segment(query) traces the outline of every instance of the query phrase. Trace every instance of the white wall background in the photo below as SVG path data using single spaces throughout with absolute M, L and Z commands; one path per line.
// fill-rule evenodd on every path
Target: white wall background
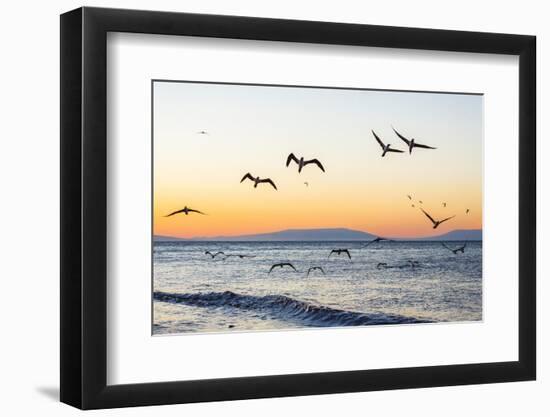
M 1 63 L 0 114 L 0 179 L 3 198 L 0 205 L 2 266 L 0 277 L 2 284 L 0 307 L 2 338 L 0 345 L 0 409 L 4 415 L 74 415 L 78 411 L 58 402 L 59 272 L 59 14 L 83 4 L 72 0 L 12 2 L 3 4 L 0 22 Z M 508 5 L 501 1 L 485 1 L 465 0 L 449 3 L 428 0 L 377 2 L 341 0 L 337 2 L 286 0 L 263 2 L 251 0 L 157 0 L 89 1 L 85 5 L 272 17 L 436 28 L 533 34 L 538 36 L 538 61 L 539 213 L 550 210 L 549 192 L 542 189 L 550 174 L 550 168 L 541 166 L 544 159 L 550 157 L 548 146 L 541 141 L 550 128 L 542 118 L 550 91 L 544 72 L 548 73 L 550 30 L 544 1 L 526 0 Z M 538 307 L 538 381 L 534 382 L 292 398 L 100 411 L 93 415 L 191 415 L 204 416 L 301 415 L 363 415 L 367 414 L 441 416 L 490 415 L 509 416 L 521 414 L 536 416 L 547 415 L 550 409 L 546 394 L 550 389 L 550 365 L 547 357 L 550 345 L 550 306 L 543 301 L 550 296 L 550 285 L 546 279 L 550 268 L 539 262 Z M 550 250 L 550 222 L 539 215 L 539 260 Z

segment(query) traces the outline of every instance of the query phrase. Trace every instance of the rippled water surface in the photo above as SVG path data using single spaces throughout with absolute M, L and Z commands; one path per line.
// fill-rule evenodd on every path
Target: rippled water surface
M 362 249 L 359 242 L 180 242 L 154 242 L 153 267 L 153 334 L 284 329 L 307 327 L 333 327 L 382 324 L 404 324 L 426 322 L 477 321 L 482 320 L 482 242 L 468 242 L 465 253 L 456 255 L 444 248 L 440 242 L 381 242 Z M 219 256 L 214 259 L 204 253 L 208 250 L 212 252 L 223 251 L 227 254 L 248 254 L 254 258 L 223 257 Z M 334 248 L 349 248 L 352 260 L 345 255 L 327 257 Z M 271 265 L 280 262 L 291 262 L 299 272 L 287 267 L 275 269 L 268 274 Z M 307 277 L 307 269 L 313 266 L 321 266 L 325 272 L 313 271 Z M 462 242 L 445 242 L 450 247 L 462 246 Z M 411 260 L 419 261 L 416 267 L 412 267 Z M 383 261 L 389 266 L 377 268 Z

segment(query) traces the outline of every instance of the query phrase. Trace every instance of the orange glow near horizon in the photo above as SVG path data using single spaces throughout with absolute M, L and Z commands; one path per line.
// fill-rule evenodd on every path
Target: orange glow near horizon
M 184 238 L 230 236 L 273 232 L 288 229 L 347 228 L 389 237 L 416 237 L 437 235 L 458 229 L 482 229 L 482 96 L 361 91 L 207 85 L 183 83 L 155 83 L 154 146 L 154 234 Z M 372 137 L 371 129 L 393 147 L 405 150 L 405 145 L 395 136 L 390 126 L 398 121 L 403 134 L 439 148 L 435 150 L 414 149 L 412 154 L 389 154 L 381 159 L 381 149 Z M 296 164 L 285 167 L 286 156 L 291 152 L 307 159 L 317 157 L 327 169 L 325 174 L 313 165 L 306 166 L 299 175 Z M 254 189 L 252 181 L 238 182 L 247 171 L 256 176 L 273 178 L 279 191 L 264 183 Z M 437 219 L 457 216 L 435 229 L 420 210 L 420 206 Z M 203 211 L 205 216 L 194 213 L 163 217 L 186 206 Z M 208 130 L 208 135 L 196 134 L 201 130 Z

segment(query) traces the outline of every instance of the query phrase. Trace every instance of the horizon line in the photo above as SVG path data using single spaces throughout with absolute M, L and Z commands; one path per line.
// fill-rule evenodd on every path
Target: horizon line
M 338 230 L 369 234 L 376 237 L 381 236 L 367 231 L 342 227 L 335 227 L 331 228 L 297 228 L 281 229 L 272 231 L 264 232 L 248 233 L 231 235 L 199 236 L 188 237 L 165 235 L 152 233 L 152 238 L 158 237 L 165 238 L 188 240 L 206 240 L 210 239 L 215 240 L 229 239 L 233 240 L 236 239 L 287 232 L 328 231 L 333 231 Z M 455 229 L 445 232 L 439 234 L 418 236 L 382 236 L 390 239 L 401 240 L 405 240 L 409 239 L 413 240 L 434 238 L 443 236 L 455 232 L 483 232 L 483 228 L 475 228 L 471 229 Z

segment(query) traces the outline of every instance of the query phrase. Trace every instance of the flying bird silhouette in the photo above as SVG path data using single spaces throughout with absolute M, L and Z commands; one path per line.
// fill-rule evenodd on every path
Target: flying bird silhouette
M 376 267 L 377 269 L 381 269 L 383 267 L 387 267 L 387 263 L 383 262 L 379 262 Z
M 415 148 L 431 149 L 435 149 L 437 148 L 433 147 L 417 143 L 416 143 L 414 138 L 408 139 L 403 136 L 398 132 L 392 127 L 392 128 L 398 137 L 405 142 L 408 146 L 409 150 L 409 154 L 411 154 L 414 147 Z
M 255 256 L 256 255 L 240 254 L 229 254 L 225 256 L 227 257 L 225 258 L 234 257 L 239 257 L 240 259 L 249 258 L 254 258 Z
M 467 215 L 470 211 L 470 209 L 466 209 L 466 213 Z
M 448 203 L 444 202 L 442 204 L 445 209 L 447 205 L 447 204 Z
M 421 208 L 420 209 L 432 223 L 433 225 L 433 229 L 435 229 L 441 224 L 455 217 L 455 215 L 448 217 L 442 220 L 436 220 L 432 217 L 425 211 Z
M 456 256 L 460 251 L 460 253 L 464 253 L 465 247 L 466 249 L 467 244 L 468 243 L 464 242 L 463 246 L 453 249 L 449 247 L 443 243 L 441 243 L 443 247 L 444 247 L 455 254 Z
M 168 217 L 172 216 L 176 214 L 183 213 L 188 216 L 190 212 L 197 213 L 203 215 L 205 215 L 206 214 L 202 212 L 194 209 L 188 208 L 186 205 L 183 209 L 175 211 L 163 217 Z
M 309 187 L 309 183 L 308 182 L 304 182 L 304 184 L 308 187 Z
M 412 203 L 411 207 L 415 208 L 415 205 L 413 204 Z
M 374 137 L 381 147 L 383 151 L 382 156 L 383 158 L 387 152 L 390 152 L 403 153 L 404 151 L 396 149 L 389 147 L 392 145 L 390 144 L 384 144 L 382 141 L 376 134 L 373 130 L 371 130 L 374 136 Z
M 407 195 L 408 199 L 411 200 L 412 200 L 412 196 L 411 195 Z
M 206 255 L 210 255 L 213 260 L 216 256 L 220 255 L 224 255 L 225 257 L 225 253 L 223 251 L 219 251 L 214 254 L 213 254 L 209 251 L 208 250 L 203 253 Z
M 325 272 L 322 267 L 318 266 L 313 266 L 315 267 L 310 267 L 307 272 L 307 276 L 309 276 L 310 272 L 315 270 L 319 270 L 320 271 L 325 275 Z
M 295 271 L 297 272 L 296 268 L 290 263 L 286 262 L 282 262 L 284 263 L 279 263 L 272 265 L 268 273 L 272 273 L 270 272 L 275 268 L 280 267 L 281 269 L 286 266 L 290 267 Z
M 332 249 L 328 257 L 330 258 L 330 256 L 334 253 L 339 256 L 340 255 L 343 253 L 347 255 L 350 260 L 351 260 L 351 256 L 348 249 Z
M 298 166 L 298 172 L 300 173 L 304 167 L 310 164 L 314 164 L 318 166 L 324 173 L 326 171 L 325 170 L 323 166 L 319 160 L 318 159 L 304 160 L 303 156 L 299 159 L 292 153 L 290 153 L 287 158 L 286 163 L 286 167 L 288 167 L 291 161 L 294 161 Z
M 199 131 L 198 130 L 197 134 L 202 135 L 208 135 L 208 132 L 203 130 Z
M 421 200 L 418 201 L 419 204 L 423 204 L 423 201 Z
M 365 248 L 374 243 L 382 241 L 389 241 L 391 240 L 386 238 L 380 237 L 376 237 L 376 238 L 372 240 L 365 244 L 366 245 L 361 246 L 361 248 Z
M 255 179 L 250 173 L 246 173 L 243 177 L 240 182 L 242 183 L 245 179 L 248 179 L 254 182 L 254 188 L 255 188 L 261 183 L 267 183 L 271 185 L 276 191 L 278 189 L 277 188 L 275 184 L 270 178 L 260 179 L 259 177 L 255 177 Z

